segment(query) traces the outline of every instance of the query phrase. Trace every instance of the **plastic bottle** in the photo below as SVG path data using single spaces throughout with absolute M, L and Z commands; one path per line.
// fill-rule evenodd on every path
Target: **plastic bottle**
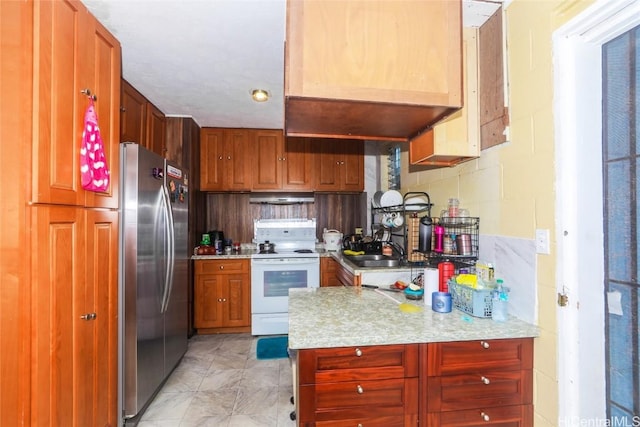
M 444 241 L 444 236 L 445 230 L 443 226 L 438 224 L 433 227 L 433 228 L 435 236 L 434 249 L 435 253 L 436 252 L 442 253 L 444 249 L 443 245 Z
M 508 316 L 508 288 L 505 287 L 502 279 L 496 279 L 496 287 L 494 291 L 492 291 L 492 320 L 499 322 L 503 322 L 507 320 Z

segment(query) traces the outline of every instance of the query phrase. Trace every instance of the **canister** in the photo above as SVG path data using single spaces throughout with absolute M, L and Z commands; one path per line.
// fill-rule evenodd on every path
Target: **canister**
M 455 275 L 455 267 L 453 263 L 448 261 L 438 263 L 439 279 L 439 292 L 448 292 L 448 281 L 451 277 Z
M 456 243 L 457 251 L 458 255 L 472 255 L 471 240 L 471 234 L 460 234 L 456 236 Z
M 432 307 L 433 311 L 443 313 L 447 313 L 452 311 L 452 298 L 450 292 L 432 292 Z

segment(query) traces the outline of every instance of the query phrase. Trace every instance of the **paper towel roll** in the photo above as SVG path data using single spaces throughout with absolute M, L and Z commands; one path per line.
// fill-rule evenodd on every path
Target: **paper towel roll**
M 439 289 L 439 273 L 438 269 L 432 268 L 424 268 L 424 290 L 425 288 L 424 298 L 423 298 L 426 305 L 431 305 L 431 296 L 433 292 L 437 292 Z

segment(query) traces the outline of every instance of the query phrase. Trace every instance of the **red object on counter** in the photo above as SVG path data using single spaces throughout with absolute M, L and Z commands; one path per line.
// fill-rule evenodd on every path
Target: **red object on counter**
M 448 287 L 448 281 L 451 277 L 455 275 L 455 267 L 453 263 L 446 261 L 447 262 L 442 262 L 438 264 L 439 276 L 439 292 L 449 292 Z

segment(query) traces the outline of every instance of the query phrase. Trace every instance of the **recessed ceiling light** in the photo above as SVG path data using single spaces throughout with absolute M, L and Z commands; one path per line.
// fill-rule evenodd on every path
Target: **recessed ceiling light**
M 268 100 L 269 98 L 269 93 L 265 90 L 259 89 L 255 89 L 251 92 L 253 100 L 257 102 L 264 102 Z

